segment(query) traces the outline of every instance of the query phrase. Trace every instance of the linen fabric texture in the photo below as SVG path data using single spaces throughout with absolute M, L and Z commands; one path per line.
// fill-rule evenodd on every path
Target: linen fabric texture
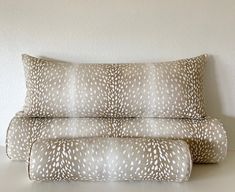
M 162 118 L 49 118 L 44 118 L 26 117 L 22 116 L 22 113 L 18 113 L 17 116 L 12 119 L 7 132 L 7 151 L 8 157 L 14 160 L 22 160 L 27 161 L 30 151 L 30 149 L 34 142 L 40 139 L 72 138 L 91 137 L 102 137 L 104 138 L 109 137 L 130 139 L 138 137 L 182 140 L 186 141 L 189 146 L 194 164 L 195 163 L 217 163 L 224 159 L 227 153 L 227 137 L 222 123 L 215 118 L 207 117 L 203 119 L 184 119 Z
M 75 64 L 41 59 L 24 54 L 22 57 L 25 71 L 27 94 L 23 111 L 26 115 L 36 117 L 135 117 L 156 117 L 179 118 L 201 118 L 206 115 L 204 107 L 203 88 L 203 72 L 206 61 L 206 56 L 202 55 L 197 57 L 168 62 L 156 63 L 93 64 Z
M 53 181 L 68 180 L 91 181 L 136 181 L 140 180 L 153 181 L 166 181 L 181 182 L 189 180 L 192 164 L 190 152 L 188 146 L 184 141 L 175 140 L 161 140 L 150 138 L 134 138 L 130 139 L 120 138 L 98 138 L 57 139 L 41 140 L 37 140 L 32 147 L 30 154 L 28 167 L 30 179 L 40 181 Z

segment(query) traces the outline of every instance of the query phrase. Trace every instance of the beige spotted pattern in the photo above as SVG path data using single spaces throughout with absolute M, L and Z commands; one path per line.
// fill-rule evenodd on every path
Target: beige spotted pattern
M 29 177 L 34 180 L 81 180 L 85 181 L 132 180 L 187 181 L 191 171 L 191 155 L 193 163 L 215 163 L 224 159 L 227 152 L 227 137 L 222 124 L 216 119 L 207 117 L 204 109 L 203 88 L 203 71 L 206 60 L 205 55 L 187 59 L 161 63 L 109 64 L 72 64 L 35 58 L 27 55 L 22 56 L 25 69 L 27 91 L 24 109 L 13 118 L 8 128 L 6 141 L 8 157 L 14 160 L 29 160 Z
M 81 138 L 77 139 L 59 139 L 39 140 L 35 142 L 30 153 L 29 166 L 29 177 L 33 180 L 50 180 L 54 181 L 67 180 L 94 181 L 102 181 L 149 180 L 182 182 L 188 180 L 190 175 L 192 166 L 190 152 L 188 146 L 184 141 L 160 140 L 148 138 L 134 138 L 130 139 L 120 138 Z
M 40 117 L 135 117 L 157 117 L 190 118 L 200 118 L 205 116 L 202 89 L 202 83 L 203 69 L 206 62 L 205 55 L 198 56 L 193 58 L 161 63 L 111 64 L 74 64 L 51 61 L 40 59 L 26 55 L 22 56 L 25 70 L 27 93 L 24 110 L 25 114 L 29 116 Z
M 208 117 L 204 119 L 197 120 L 187 119 L 147 118 L 39 118 L 21 117 L 22 114 L 18 114 L 18 116 L 13 118 L 8 129 L 7 138 L 7 153 L 10 158 L 14 160 L 27 160 L 29 152 L 33 142 L 39 139 L 71 138 L 90 137 L 103 137 L 126 138 L 126 139 L 140 137 L 151 138 L 174 139 L 182 139 L 188 143 L 192 156 L 193 163 L 217 163 L 225 158 L 227 151 L 227 136 L 222 124 L 217 119 Z

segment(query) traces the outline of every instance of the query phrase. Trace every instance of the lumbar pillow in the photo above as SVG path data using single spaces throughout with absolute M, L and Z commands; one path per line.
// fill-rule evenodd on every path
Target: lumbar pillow
M 206 62 L 206 56 L 202 55 L 197 57 L 168 62 L 156 63 L 147 63 L 105 64 L 77 64 L 65 63 L 37 58 L 27 55 L 22 56 L 25 70 L 27 93 L 24 109 L 26 115 L 37 117 L 161 117 L 184 118 L 200 118 L 205 116 L 203 97 L 202 91 L 203 87 L 202 79 L 203 75 L 203 69 Z

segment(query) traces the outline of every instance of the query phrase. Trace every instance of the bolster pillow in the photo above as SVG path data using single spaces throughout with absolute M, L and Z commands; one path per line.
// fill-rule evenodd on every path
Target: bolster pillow
M 109 181 L 146 180 L 150 181 L 154 180 L 161 181 L 171 181 L 180 182 L 188 180 L 191 172 L 192 165 L 190 152 L 188 146 L 184 141 L 176 140 L 160 140 L 148 138 L 79 138 L 77 139 L 59 139 L 39 140 L 34 143 L 31 149 L 28 167 L 30 179 L 34 180 L 49 181 L 69 180 L 92 181 Z
M 41 139 L 66 138 L 95 137 L 118 137 L 128 138 L 139 137 L 171 139 L 180 139 L 186 141 L 190 147 L 193 163 L 216 163 L 221 161 L 225 158 L 227 151 L 227 137 L 222 123 L 218 119 L 207 117 L 204 119 L 200 119 L 196 120 L 192 119 L 155 118 L 46 118 L 24 117 L 17 116 L 13 118 L 8 128 L 6 144 L 7 146 L 7 153 L 9 157 L 14 160 L 27 160 L 30 149 L 34 141 Z

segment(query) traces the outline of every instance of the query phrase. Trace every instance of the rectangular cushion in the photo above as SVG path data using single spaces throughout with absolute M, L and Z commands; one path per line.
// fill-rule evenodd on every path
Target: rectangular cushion
M 52 61 L 41 59 L 26 55 L 22 55 L 25 71 L 27 94 L 24 109 L 25 114 L 29 116 L 40 117 L 161 117 L 184 118 L 200 118 L 205 116 L 203 100 L 202 85 L 203 70 L 206 59 L 205 55 L 198 56 L 193 58 L 161 63 L 136 63 L 114 64 L 75 64 Z

